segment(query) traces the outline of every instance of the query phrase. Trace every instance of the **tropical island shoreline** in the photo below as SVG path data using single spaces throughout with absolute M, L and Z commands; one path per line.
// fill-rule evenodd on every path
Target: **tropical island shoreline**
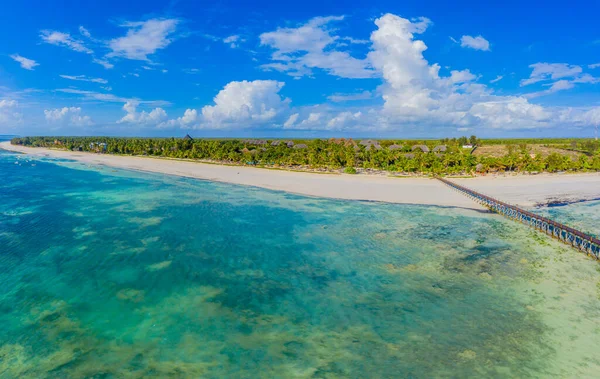
M 219 164 L 169 158 L 104 154 L 12 145 L 10 141 L 0 142 L 0 149 L 41 157 L 49 157 L 73 160 L 88 165 L 107 166 L 122 169 L 156 173 L 262 188 L 309 196 L 348 200 L 374 201 L 391 203 L 455 207 L 479 210 L 483 208 L 465 196 L 452 190 L 440 182 L 426 177 L 358 174 L 320 173 Z M 536 175 L 497 175 L 477 176 L 472 178 L 458 177 L 451 179 L 458 183 L 503 201 L 523 207 L 530 207 L 595 200 L 600 198 L 600 173 L 552 174 L 544 173 Z

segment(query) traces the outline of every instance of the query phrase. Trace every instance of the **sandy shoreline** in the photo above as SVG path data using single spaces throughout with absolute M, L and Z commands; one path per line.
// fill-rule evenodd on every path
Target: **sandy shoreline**
M 89 164 L 99 164 L 119 168 L 174 175 L 271 189 L 311 196 L 352 200 L 380 201 L 393 203 L 449 206 L 481 210 L 482 208 L 464 195 L 450 189 L 439 181 L 426 178 L 397 178 L 361 175 L 320 174 L 265 169 L 239 166 L 229 166 L 153 158 L 98 154 L 16 146 L 7 141 L 0 143 L 2 149 L 38 156 L 46 156 L 74 160 Z M 576 175 L 549 175 L 494 177 L 481 177 L 470 179 L 452 179 L 458 183 L 509 203 L 522 206 L 531 206 L 559 199 L 573 201 L 600 198 L 600 174 L 578 174 Z

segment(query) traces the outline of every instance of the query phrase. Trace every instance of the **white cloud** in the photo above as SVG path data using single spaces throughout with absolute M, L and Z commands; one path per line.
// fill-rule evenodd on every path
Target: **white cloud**
M 490 79 L 490 83 L 495 83 L 503 79 L 505 77 L 501 75 L 498 75 L 495 79 L 491 80 Z
M 123 109 L 127 114 L 116 123 L 127 123 L 149 125 L 158 125 L 167 120 L 167 113 L 161 108 L 156 108 L 147 113 L 146 111 L 138 112 L 137 109 L 139 103 L 135 101 L 127 101 L 123 107 Z
M 29 70 L 33 70 L 34 68 L 35 67 L 40 65 L 35 61 L 34 60 L 23 57 L 18 54 L 13 54 L 9 56 L 14 60 L 19 63 L 22 68 Z
M 44 110 L 46 120 L 50 123 L 56 124 L 60 124 L 72 126 L 87 126 L 94 125 L 90 117 L 81 114 L 81 107 L 64 107 L 48 110 Z
M 520 85 L 523 86 L 543 81 L 560 79 L 565 78 L 573 78 L 578 76 L 582 73 L 582 69 L 580 66 L 565 64 L 567 63 L 545 63 L 540 62 L 528 66 L 533 69 L 528 79 L 521 80 Z
M 18 112 L 18 108 L 19 104 L 16 100 L 8 99 L 2 99 L 0 102 L 0 125 L 4 128 L 12 128 L 22 122 L 22 113 Z
M 533 98 L 551 94 L 564 90 L 572 89 L 576 85 L 572 82 L 567 80 L 560 80 L 550 84 L 545 84 L 543 85 L 551 87 L 546 90 L 530 93 L 525 96 L 528 98 Z
M 474 37 L 467 35 L 462 36 L 460 41 L 461 47 L 465 47 L 477 50 L 486 51 L 490 51 L 490 45 L 488 41 L 481 36 Z
M 600 63 L 595 63 L 597 64 L 592 64 L 588 65 L 588 68 L 593 69 L 600 68 Z
M 235 48 L 239 47 L 239 43 L 245 41 L 244 39 L 240 39 L 242 38 L 238 35 L 232 35 L 228 37 L 227 37 L 224 39 L 223 40 L 224 43 L 229 44 L 229 45 L 231 48 Z
M 335 102 L 345 102 L 350 101 L 365 100 L 370 99 L 374 96 L 373 95 L 370 91 L 364 91 L 360 93 L 343 94 L 339 93 L 338 93 L 328 96 L 328 100 Z
M 283 125 L 284 128 L 292 128 L 296 122 L 299 116 L 299 114 L 298 113 L 294 113 L 289 117 Z
M 68 33 L 59 32 L 50 30 L 42 30 L 40 36 L 44 42 L 55 45 L 65 47 L 74 51 L 81 52 L 89 54 L 93 54 L 93 51 L 85 46 L 84 46 L 83 42 L 75 39 Z
M 107 84 L 108 82 L 107 80 L 100 78 L 91 78 L 84 75 L 78 75 L 74 76 L 68 75 L 58 75 L 62 78 L 77 81 L 93 82 L 94 83 Z
M 88 38 L 91 38 L 91 34 L 90 33 L 85 27 L 81 26 L 79 26 L 79 30 L 80 34 Z
M 261 34 L 260 39 L 262 45 L 267 46 L 275 50 L 272 54 L 272 62 L 261 66 L 264 70 L 274 70 L 285 72 L 289 75 L 297 77 L 307 75 L 312 75 L 312 70 L 316 68 L 324 70 L 328 73 L 336 76 L 348 78 L 370 78 L 375 76 L 375 72 L 369 67 L 368 61 L 355 58 L 345 51 L 336 50 L 335 45 L 340 38 L 333 35 L 333 31 L 329 27 L 330 23 L 343 20 L 344 16 L 332 16 L 328 17 L 317 17 L 310 20 L 305 24 L 295 28 L 279 28 L 275 31 Z
M 106 60 L 94 58 L 92 63 L 96 63 L 101 65 L 106 69 L 110 69 L 114 68 L 114 65 Z
M 415 39 L 415 33 L 424 29 L 415 27 L 409 20 L 391 14 L 387 14 L 374 21 L 378 28 L 371 36 L 373 44 L 369 57 L 374 68 L 381 72 L 385 81 L 380 90 L 383 96 L 384 105 L 378 121 L 382 123 L 382 128 L 393 128 L 400 125 L 441 125 L 452 124 L 459 127 L 478 125 L 509 128 L 522 127 L 537 127 L 546 125 L 547 116 L 541 107 L 530 104 L 525 98 L 512 96 L 495 96 L 486 86 L 474 82 L 475 76 L 466 70 L 452 72 L 450 77 L 439 77 L 439 64 L 429 64 L 422 54 L 428 48 L 423 41 Z
M 175 31 L 179 21 L 178 19 L 152 19 L 144 22 L 128 22 L 120 25 L 129 29 L 126 36 L 113 39 L 109 42 L 109 46 L 112 51 L 108 56 L 122 57 L 133 60 L 149 61 L 148 56 L 154 54 L 157 50 L 166 48 L 173 40 L 172 36 Z
M 158 128 L 166 129 L 167 128 L 179 127 L 185 129 L 191 129 L 199 127 L 198 122 L 199 118 L 198 113 L 195 109 L 186 109 L 183 116 L 176 119 L 169 120 L 161 123 L 158 126 Z
M 215 106 L 204 106 L 201 111 L 205 127 L 220 128 L 243 128 L 250 127 L 256 124 L 273 122 L 282 112 L 288 108 L 289 100 L 280 98 L 279 92 L 285 83 L 271 80 L 257 80 L 255 81 L 234 81 L 227 84 L 214 98 Z

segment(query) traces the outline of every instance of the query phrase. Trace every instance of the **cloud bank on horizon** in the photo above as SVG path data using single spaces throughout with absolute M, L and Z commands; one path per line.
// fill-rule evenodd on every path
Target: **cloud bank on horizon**
M 346 15 L 320 15 L 301 21 L 274 20 L 270 28 L 241 24 L 222 31 L 221 36 L 195 29 L 191 18 L 163 16 L 111 22 L 115 34 L 106 38 L 87 25 L 57 28 L 39 24 L 28 49 L 19 48 L 25 41 L 4 52 L 8 59 L 0 60 L 0 66 L 10 79 L 0 79 L 0 134 L 88 134 L 155 135 L 206 134 L 334 135 L 447 136 L 469 133 L 485 136 L 513 136 L 592 135 L 592 129 L 600 124 L 599 63 L 583 55 L 574 63 L 541 59 L 518 67 L 497 54 L 506 54 L 505 40 L 495 40 L 479 28 L 462 27 L 462 37 L 442 36 L 430 30 L 445 21 L 422 16 L 408 17 L 385 12 L 369 20 Z M 358 24 L 364 29 L 358 34 L 348 24 Z M 435 50 L 427 45 L 430 36 Z M 530 53 L 516 52 L 530 59 Z

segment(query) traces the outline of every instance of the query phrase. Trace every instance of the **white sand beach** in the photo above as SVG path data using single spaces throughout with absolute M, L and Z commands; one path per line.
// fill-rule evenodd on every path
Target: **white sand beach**
M 88 164 L 98 164 L 118 168 L 174 175 L 264 188 L 311 196 L 355 200 L 378 201 L 394 203 L 449 206 L 481 210 L 480 206 L 465 196 L 453 190 L 436 180 L 427 178 L 408 177 L 404 178 L 361 175 L 322 174 L 275 170 L 238 166 L 230 166 L 155 158 L 99 154 L 17 146 L 2 141 L 0 148 L 26 154 L 75 160 Z M 600 174 L 579 174 L 577 175 L 551 175 L 492 177 L 481 177 L 470 179 L 451 179 L 462 185 L 509 203 L 522 206 L 530 206 L 558 199 L 571 201 L 600 198 Z

